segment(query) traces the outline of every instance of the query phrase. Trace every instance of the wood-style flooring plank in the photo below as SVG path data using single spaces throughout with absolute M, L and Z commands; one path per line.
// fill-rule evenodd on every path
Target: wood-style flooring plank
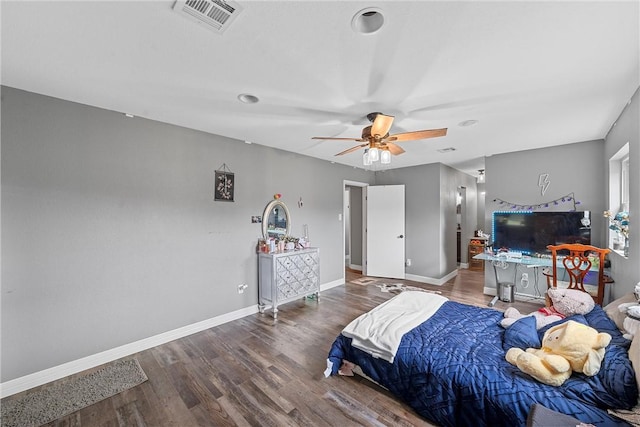
M 322 292 L 320 301 L 303 299 L 279 306 L 278 320 L 273 319 L 270 312 L 248 316 L 130 356 L 137 359 L 150 380 L 138 386 L 50 423 L 48 427 L 201 426 L 434 426 L 384 389 L 360 377 L 323 377 L 327 354 L 335 338 L 351 320 L 394 296 L 373 285 L 363 286 L 349 282 L 362 276 L 357 271 L 346 270 L 347 284 Z M 438 292 L 452 300 L 478 306 L 486 306 L 493 296 L 483 295 L 484 273 L 460 270 L 458 276 L 441 286 L 405 281 L 380 279 L 389 284 L 400 282 Z M 502 311 L 511 305 L 524 313 L 535 311 L 543 305 L 543 301 L 525 302 L 509 303 L 498 302 L 495 308 Z

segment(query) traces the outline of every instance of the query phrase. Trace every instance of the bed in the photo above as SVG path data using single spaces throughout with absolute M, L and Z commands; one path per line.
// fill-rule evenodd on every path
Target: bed
M 506 349 L 515 346 L 526 347 L 529 339 L 539 338 L 553 324 L 539 330 L 528 320 L 519 321 L 506 329 L 499 325 L 504 313 L 494 309 L 472 306 L 448 300 L 439 295 L 422 292 L 404 292 L 357 318 L 376 342 L 368 342 L 347 327 L 335 340 L 329 352 L 327 375 L 335 375 L 350 362 L 356 365 L 364 376 L 385 388 L 405 402 L 424 418 L 441 426 L 525 426 L 531 408 L 536 404 L 597 426 L 629 425 L 620 419 L 609 414 L 608 408 L 631 409 L 638 401 L 638 388 L 633 367 L 627 354 L 631 341 L 625 339 L 616 325 L 599 305 L 585 315 L 574 315 L 560 321 L 575 320 L 612 335 L 599 373 L 592 377 L 574 373 L 562 386 L 554 387 L 536 381 L 505 360 Z M 399 298 L 404 299 L 402 304 L 380 318 L 371 317 Z M 426 305 L 430 308 L 423 320 L 411 315 L 416 307 Z M 399 326 L 392 323 L 410 317 Z M 377 354 L 368 347 L 380 347 Z M 403 307 L 406 302 L 414 307 Z M 389 351 L 395 345 L 398 349 Z

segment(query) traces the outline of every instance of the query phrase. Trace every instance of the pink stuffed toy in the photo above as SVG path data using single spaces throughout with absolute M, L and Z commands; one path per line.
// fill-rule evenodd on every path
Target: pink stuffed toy
M 500 323 L 504 328 L 508 327 L 520 318 L 527 316 L 533 316 L 536 320 L 536 329 L 540 329 L 545 326 L 569 316 L 576 314 L 585 314 L 589 312 L 594 308 L 595 304 L 592 297 L 588 294 L 578 290 L 570 289 L 550 288 L 547 292 L 552 302 L 552 307 L 544 307 L 532 313 L 526 315 L 520 313 L 517 309 L 510 307 L 505 311 L 504 316 Z

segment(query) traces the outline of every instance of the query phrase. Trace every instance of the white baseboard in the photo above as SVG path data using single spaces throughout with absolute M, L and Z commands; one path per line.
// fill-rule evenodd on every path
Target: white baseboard
M 321 285 L 321 291 L 325 291 L 332 288 L 345 284 L 345 277 L 341 279 L 336 280 Z
M 218 316 L 134 342 L 69 362 L 12 380 L 0 384 L 0 399 L 65 377 L 133 354 L 214 327 L 258 312 L 258 307 L 255 305 Z
M 457 269 L 439 279 L 422 276 L 410 274 L 406 274 L 405 277 L 406 280 L 410 280 L 418 282 L 430 284 L 440 286 L 444 285 L 446 282 L 457 276 L 458 272 Z
M 363 270 L 362 265 L 350 264 L 349 262 L 348 267 L 349 268 L 353 270 L 361 271 Z
M 461 263 L 460 262 L 459 267 L 463 269 L 467 269 L 469 268 L 469 264 L 467 263 Z
M 235 320 L 258 313 L 258 305 L 247 307 L 173 330 L 95 354 L 21 377 L 0 384 L 0 398 L 2 398 L 75 374 L 156 346 Z M 330 282 L 321 285 L 321 292 L 345 283 L 344 278 Z

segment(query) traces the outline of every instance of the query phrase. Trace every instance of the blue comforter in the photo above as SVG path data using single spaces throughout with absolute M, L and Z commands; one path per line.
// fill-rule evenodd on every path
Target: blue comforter
M 447 301 L 431 318 L 404 335 L 393 363 L 373 358 L 366 353 L 351 346 L 351 340 L 341 335 L 334 341 L 328 357 L 333 362 L 332 373 L 336 375 L 343 359 L 359 365 L 364 373 L 409 404 L 420 415 L 442 426 L 524 426 L 531 407 L 535 403 L 598 426 L 628 425 L 622 421 L 607 414 L 606 408 L 620 408 L 629 409 L 636 404 L 638 393 L 634 372 L 627 355 L 629 344 L 599 306 L 584 316 L 572 316 L 564 320 L 574 319 L 613 336 L 600 371 L 594 378 L 575 373 L 559 388 L 540 383 L 507 362 L 504 357 L 507 349 L 512 346 L 537 343 L 547 328 L 537 331 L 533 322 L 529 328 L 526 320 L 512 325 L 520 328 L 517 335 L 519 342 L 511 341 L 510 334 L 498 324 L 504 313 L 494 310 Z

